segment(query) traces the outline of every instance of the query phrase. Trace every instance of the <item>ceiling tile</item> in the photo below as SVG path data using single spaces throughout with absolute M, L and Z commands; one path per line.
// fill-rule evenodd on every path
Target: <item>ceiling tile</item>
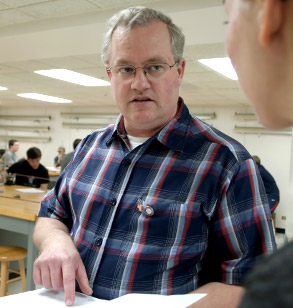
M 102 0 L 89 0 L 90 2 L 95 4 L 100 7 L 105 9 L 110 8 L 112 8 L 117 7 L 115 8 L 121 7 L 125 7 L 137 5 L 142 5 L 146 6 L 152 3 L 158 2 L 158 0 L 122 0 L 124 1 L 116 0 L 106 0 L 108 1 Z
M 27 6 L 22 8 L 22 12 L 23 11 L 34 16 L 40 18 L 38 19 L 45 18 L 50 18 L 66 16 L 72 15 L 79 14 L 92 11 L 94 9 L 98 9 L 94 5 L 85 0 L 59 0 L 57 1 L 43 2 L 43 3 Z
M 0 27 L 17 24 L 21 23 L 28 22 L 35 20 L 36 19 L 20 11 L 16 10 L 8 9 L 9 10 L 4 10 L 0 11 Z
M 52 0 L 1 0 L 1 3 L 3 3 L 10 6 L 11 7 L 19 7 L 33 4 L 37 4 L 43 2 L 52 2 Z

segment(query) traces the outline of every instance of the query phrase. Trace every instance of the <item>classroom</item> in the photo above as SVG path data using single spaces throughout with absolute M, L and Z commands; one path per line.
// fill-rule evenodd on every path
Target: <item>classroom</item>
M 7 149 L 9 139 L 19 140 L 18 158 L 25 158 L 27 149 L 36 146 L 42 151 L 41 163 L 49 169 L 54 170 L 54 159 L 60 146 L 64 147 L 67 153 L 72 151 L 72 143 L 77 138 L 81 139 L 94 130 L 114 123 L 119 113 L 113 99 L 106 70 L 101 59 L 101 46 L 106 27 L 106 20 L 115 12 L 122 8 L 133 5 L 141 5 L 163 10 L 167 14 L 182 28 L 186 40 L 184 54 L 186 65 L 183 82 L 179 91 L 192 114 L 243 144 L 251 155 L 259 155 L 262 163 L 275 179 L 280 191 L 280 202 L 275 212 L 275 230 L 287 240 L 293 240 L 293 129 L 274 130 L 263 127 L 258 121 L 251 104 L 239 88 L 237 78 L 228 78 L 204 65 L 202 59 L 219 58 L 226 58 L 225 42 L 226 30 L 226 16 L 221 0 L 148 0 L 126 1 L 72 0 L 27 0 L 20 5 L 20 1 L 12 1 L 0 0 L 0 149 Z M 48 77 L 41 72 L 50 69 L 65 69 L 100 79 L 106 83 L 101 86 L 86 86 Z M 64 99 L 63 103 L 52 103 L 24 97 L 23 93 L 38 93 Z M 3 245 L 3 237 L 9 236 L 7 231 L 0 230 L 1 242 Z M 23 240 L 22 236 L 15 241 L 18 243 Z

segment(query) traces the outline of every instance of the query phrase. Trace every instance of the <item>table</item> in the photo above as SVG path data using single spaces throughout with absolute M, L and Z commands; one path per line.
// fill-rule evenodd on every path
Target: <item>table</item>
M 25 194 L 21 193 L 21 198 L 15 198 L 11 195 L 16 194 L 14 189 L 18 186 L 1 186 L 0 190 L 4 190 L 4 192 L 0 194 L 0 229 L 1 229 L 27 235 L 27 248 L 28 252 L 27 261 L 26 286 L 27 290 L 31 290 L 35 289 L 35 286 L 32 275 L 33 271 L 33 263 L 37 256 L 38 252 L 36 248 L 33 243 L 33 232 L 35 223 L 37 219 L 37 215 L 39 211 L 40 205 L 40 200 L 45 194 Z M 19 186 L 20 187 L 24 188 L 23 186 Z
M 0 197 L 3 197 L 16 199 L 33 202 L 40 203 L 44 195 L 47 191 L 44 193 L 35 193 L 33 194 L 29 193 L 25 193 L 16 191 L 16 189 L 24 189 L 29 188 L 31 187 L 27 187 L 18 185 L 1 185 L 0 188 Z

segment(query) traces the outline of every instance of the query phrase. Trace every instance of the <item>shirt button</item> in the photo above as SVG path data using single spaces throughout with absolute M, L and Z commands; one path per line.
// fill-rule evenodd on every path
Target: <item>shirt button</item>
M 125 165 L 128 166 L 131 164 L 131 160 L 129 159 L 125 159 L 124 162 Z
M 112 198 L 110 201 L 110 205 L 113 206 L 115 206 L 117 202 L 116 198 Z
M 103 240 L 104 239 L 100 238 L 96 240 L 95 243 L 97 246 L 101 246 L 103 241 Z

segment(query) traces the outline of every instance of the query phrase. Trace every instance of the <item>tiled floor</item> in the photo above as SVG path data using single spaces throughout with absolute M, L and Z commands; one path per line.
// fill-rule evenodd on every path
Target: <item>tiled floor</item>
M 279 248 L 286 244 L 288 240 L 286 235 L 285 234 L 281 234 L 277 233 L 276 236 L 277 247 Z M 21 288 L 20 281 L 17 281 L 10 284 L 9 285 L 9 292 L 14 293 L 18 293 L 22 292 Z M 37 286 L 37 288 L 41 288 L 41 286 Z

